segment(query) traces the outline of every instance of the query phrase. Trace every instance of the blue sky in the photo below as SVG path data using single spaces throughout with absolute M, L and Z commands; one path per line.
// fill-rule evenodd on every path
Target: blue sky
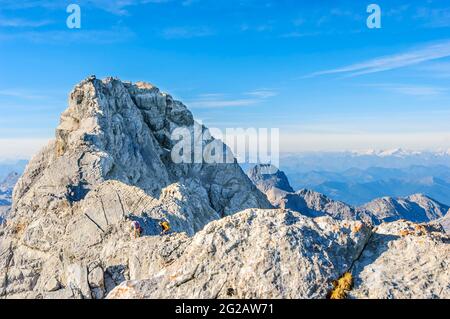
M 61 113 L 66 107 L 67 94 L 77 82 L 92 74 L 98 77 L 116 76 L 124 80 L 151 82 L 186 103 L 197 118 L 210 127 L 254 127 L 281 128 L 281 151 L 402 148 L 413 149 L 450 149 L 450 4 L 446 1 L 369 1 L 353 0 L 349 1 L 249 0 L 130 0 L 52 1 L 44 0 L 22 1 L 0 0 L 0 157 L 27 157 L 53 135 Z M 81 6 L 81 30 L 71 30 L 66 27 L 66 8 L 71 2 Z M 377 3 L 382 9 L 382 29 L 368 29 L 366 7 L 371 3 Z

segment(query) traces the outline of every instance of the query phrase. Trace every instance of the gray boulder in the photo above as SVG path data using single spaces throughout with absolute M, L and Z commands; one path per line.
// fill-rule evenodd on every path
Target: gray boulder
M 450 298 L 450 237 L 442 232 L 442 228 L 438 226 L 417 224 L 404 220 L 391 223 L 384 223 L 375 228 L 371 237 L 361 256 L 355 263 L 352 272 L 354 279 L 354 288 L 348 296 L 352 298 L 391 299 L 424 299 L 441 298 L 446 299 Z

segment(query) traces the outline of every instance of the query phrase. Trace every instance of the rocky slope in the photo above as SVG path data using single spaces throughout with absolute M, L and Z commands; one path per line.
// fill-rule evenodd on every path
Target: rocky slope
M 263 193 L 267 191 L 271 188 L 277 188 L 284 191 L 288 192 L 292 192 L 294 191 L 289 182 L 287 177 L 284 172 L 280 170 L 274 166 L 269 164 L 260 164 L 252 167 L 247 174 L 252 181 Z
M 133 298 L 326 298 L 334 288 L 333 282 L 346 273 L 351 274 L 353 285 L 346 298 L 450 298 L 449 280 L 450 276 L 450 238 L 435 227 L 402 221 L 382 225 L 372 230 L 359 221 L 339 221 L 328 216 L 311 219 L 298 213 L 284 210 L 248 211 L 211 223 L 191 239 L 179 258 L 146 280 L 126 281 L 112 291 L 107 297 L 112 299 Z
M 63 297 L 101 298 L 116 285 L 126 279 L 142 279 L 150 276 L 145 260 L 160 255 L 169 258 L 176 253 L 177 244 L 159 236 L 159 221 L 169 220 L 173 231 L 185 233 L 191 237 L 209 222 L 251 207 L 270 208 L 270 204 L 263 195 L 251 182 L 235 161 L 225 164 L 208 164 L 203 161 L 196 164 L 174 164 L 169 155 L 176 143 L 169 137 L 176 128 L 184 127 L 194 134 L 204 134 L 204 146 L 214 143 L 221 149 L 227 148 L 219 141 L 215 141 L 205 128 L 195 123 L 192 115 L 183 104 L 149 84 L 143 83 L 132 84 L 111 78 L 101 80 L 91 77 L 76 86 L 69 96 L 69 108 L 61 115 L 61 122 L 56 131 L 56 138 L 31 160 L 14 190 L 13 207 L 7 224 L 0 229 L 0 296 L 11 298 L 18 297 L 36 298 Z M 144 229 L 144 238 L 136 241 L 130 238 L 130 220 L 139 220 Z
M 348 270 L 360 254 L 370 235 L 370 230 L 360 222 L 343 222 L 327 217 L 312 219 L 295 212 L 283 210 L 248 210 L 236 215 L 211 223 L 203 230 L 190 239 L 181 257 L 168 266 L 145 281 L 131 281 L 123 283 L 109 294 L 109 298 L 295 298 L 325 298 L 332 287 L 332 282 Z
M 408 299 L 450 298 L 450 237 L 444 234 L 440 226 L 422 225 L 403 220 L 390 223 L 384 223 L 374 229 L 373 233 L 365 249 L 352 268 L 352 273 L 354 277 L 354 287 L 348 297 L 357 298 Z
M 361 220 L 369 224 L 377 224 L 379 221 L 374 215 L 367 211 L 355 208 L 342 202 L 333 200 L 322 194 L 309 190 L 301 190 L 294 193 L 287 193 L 280 201 L 280 207 L 282 208 L 289 209 L 300 212 L 306 216 L 315 217 L 327 215 L 340 220 Z
M 259 164 L 254 166 L 249 170 L 247 174 L 250 179 L 256 186 L 260 191 L 266 195 L 270 203 L 276 207 L 279 207 L 281 201 L 286 195 L 294 191 L 289 183 L 288 179 L 285 174 L 276 167 L 272 165 Z
M 258 165 L 254 166 L 248 173 L 249 177 L 255 184 L 267 197 L 274 206 L 299 212 L 306 216 L 312 217 L 327 216 L 342 220 L 362 220 L 368 223 L 374 223 L 378 221 L 371 213 L 361 209 L 355 208 L 342 202 L 333 200 L 323 194 L 310 190 L 305 189 L 295 192 L 289 184 L 288 178 L 283 172 L 271 166 L 269 171 L 266 165 Z
M 267 198 L 274 206 L 278 206 L 281 199 L 285 194 L 290 193 L 294 191 L 290 185 L 288 179 L 284 173 L 273 165 L 268 165 L 260 164 L 252 167 L 247 174 L 251 180 L 257 187 L 262 193 L 266 194 Z
M 417 194 L 404 198 L 396 198 L 386 197 L 375 200 L 361 207 L 361 208 L 370 212 L 376 216 L 381 220 L 388 222 L 396 220 L 403 219 L 419 223 L 432 221 L 443 217 L 450 211 L 450 207 L 439 203 L 428 197 L 421 194 Z

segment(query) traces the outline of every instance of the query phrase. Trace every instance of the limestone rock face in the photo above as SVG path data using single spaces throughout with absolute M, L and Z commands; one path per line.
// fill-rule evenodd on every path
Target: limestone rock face
M 0 297 L 13 298 L 102 298 L 123 280 L 148 278 L 178 256 L 188 239 L 210 222 L 248 208 L 271 208 L 270 204 L 264 196 L 251 182 L 235 161 L 226 164 L 201 161 L 194 164 L 175 164 L 169 155 L 176 144 L 170 137 L 176 128 L 185 128 L 190 132 L 205 135 L 202 144 L 217 143 L 222 149 L 227 147 L 212 138 L 206 128 L 197 124 L 185 106 L 150 84 L 142 83 L 131 84 L 110 78 L 102 80 L 91 77 L 76 86 L 69 96 L 69 108 L 61 115 L 61 122 L 56 131 L 56 137 L 31 160 L 14 190 L 12 211 L 6 225 L 0 226 Z M 138 221 L 143 229 L 143 238 L 131 238 L 131 221 Z M 160 236 L 160 221 L 169 221 L 173 235 Z
M 183 104 L 149 84 L 143 83 L 132 84 L 109 78 L 102 81 L 92 77 L 77 85 L 70 95 L 68 109 L 61 115 L 61 122 L 56 131 L 56 140 L 50 144 L 30 162 L 14 193 L 14 203 L 18 206 L 25 205 L 35 198 L 65 198 L 75 202 L 83 199 L 93 187 L 107 180 L 117 180 L 140 188 L 150 195 L 158 198 L 163 188 L 185 179 L 197 179 L 208 192 L 211 206 L 222 215 L 234 214 L 243 208 L 258 207 L 270 207 L 270 205 L 242 171 L 237 163 L 227 164 L 207 164 L 203 162 L 195 164 L 174 164 L 169 156 L 176 142 L 171 140 L 171 134 L 176 128 L 185 127 L 205 136 L 204 144 L 213 141 L 206 129 L 195 122 L 192 115 Z
M 288 179 L 284 172 L 272 165 L 258 164 L 249 170 L 248 175 L 252 182 L 257 186 L 260 191 L 266 195 L 271 203 L 275 206 L 277 206 L 281 197 L 283 197 L 287 193 L 295 192 L 294 191 L 289 183 Z
M 394 299 L 429 298 L 450 298 L 449 278 L 450 238 L 438 226 L 427 224 L 417 224 L 402 220 L 391 223 L 383 223 L 372 230 L 359 221 L 339 221 L 330 217 L 309 218 L 298 213 L 284 210 L 259 211 L 249 210 L 212 223 L 189 240 L 181 256 L 170 265 L 146 280 L 126 281 L 111 291 L 108 299 L 173 298 L 325 298 L 333 288 L 332 282 L 346 273 L 352 274 L 352 289 L 346 297 L 363 299 L 370 298 Z
M 109 294 L 109 298 L 325 298 L 332 287 L 332 281 L 338 278 L 350 268 L 361 252 L 370 235 L 370 229 L 360 222 L 345 222 L 326 217 L 312 219 L 295 212 L 283 210 L 249 210 L 211 223 L 189 240 L 187 247 L 181 257 L 172 264 L 145 281 L 128 281 L 117 287 Z
M 355 264 L 352 270 L 355 286 L 349 297 L 356 298 L 411 299 L 450 298 L 450 237 L 443 233 L 439 226 L 413 224 L 408 221 L 402 220 L 391 223 L 384 223 L 376 228 L 361 256 Z

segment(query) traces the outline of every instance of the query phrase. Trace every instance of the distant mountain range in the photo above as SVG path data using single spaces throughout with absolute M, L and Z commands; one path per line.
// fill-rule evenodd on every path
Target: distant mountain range
M 0 182 L 0 222 L 1 224 L 6 217 L 6 216 L 12 203 L 12 197 L 13 189 L 18 180 L 20 176 L 20 174 L 16 172 L 12 172 L 8 174 L 4 180 Z
M 450 205 L 450 151 L 434 152 L 410 152 L 402 150 L 389 150 L 387 151 L 349 152 L 335 153 L 285 154 L 280 157 L 281 169 L 286 173 L 294 189 L 308 188 L 324 194 L 334 199 L 346 202 L 353 205 L 358 206 L 380 197 L 403 197 L 418 193 L 424 194 L 440 202 Z
M 20 174 L 23 172 L 28 162 L 27 160 L 22 159 L 20 160 L 0 160 L 0 182 L 4 180 L 11 172 L 16 172 Z
M 364 205 L 358 207 L 347 204 L 342 201 L 332 199 L 325 195 L 315 191 L 304 189 L 294 192 L 284 172 L 272 167 L 269 171 L 266 165 L 257 165 L 249 171 L 248 176 L 263 193 L 265 193 L 269 200 L 274 206 L 299 212 L 310 217 L 315 217 L 328 215 L 341 220 L 361 220 L 373 224 L 379 224 L 383 222 L 390 222 L 403 219 L 419 223 L 441 220 L 444 227 L 448 230 L 448 214 L 450 211 L 450 207 L 422 194 L 416 194 L 402 198 L 384 197 L 373 200 Z M 354 171 L 356 177 L 362 175 Z
M 343 171 L 352 168 L 366 169 L 372 167 L 397 168 L 404 168 L 415 165 L 422 166 L 440 166 L 438 165 L 450 166 L 450 150 L 438 151 L 409 151 L 401 149 L 394 149 L 390 150 L 379 150 L 331 152 L 314 152 L 292 153 L 284 153 L 280 154 L 281 169 L 285 171 L 289 168 L 295 168 L 300 172 L 304 172 L 316 170 L 339 171 Z

